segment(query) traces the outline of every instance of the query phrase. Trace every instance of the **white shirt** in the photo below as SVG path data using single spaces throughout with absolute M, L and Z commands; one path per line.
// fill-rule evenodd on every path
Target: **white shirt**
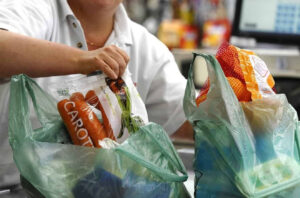
M 132 76 L 132 81 L 137 84 L 137 89 L 146 106 L 148 114 L 149 120 L 163 126 L 166 131 L 170 134 L 176 131 L 183 123 L 186 120 L 184 114 L 182 105 L 186 81 L 179 71 L 173 56 L 166 46 L 150 33 L 142 26 L 131 21 L 127 15 L 123 5 L 120 5 L 116 13 L 114 28 L 113 32 L 106 43 L 106 45 L 115 44 L 125 50 L 130 58 L 128 68 Z M 87 50 L 86 42 L 82 28 L 79 21 L 75 17 L 66 0 L 0 0 L 0 28 L 36 38 L 52 41 Z M 62 79 L 71 78 L 75 75 L 43 78 L 36 79 L 40 86 L 46 91 L 49 84 L 53 82 L 57 82 Z M 1 109 L 1 125 L 7 125 L 6 109 Z M 7 133 L 6 128 L 1 127 L 0 136 L 1 140 Z M 0 100 L 0 107 L 6 108 L 8 104 L 1 104 Z M 6 102 L 9 100 L 5 98 L 1 100 Z M 0 153 L 2 143 L 0 139 Z M 2 93 L 8 95 L 7 93 Z

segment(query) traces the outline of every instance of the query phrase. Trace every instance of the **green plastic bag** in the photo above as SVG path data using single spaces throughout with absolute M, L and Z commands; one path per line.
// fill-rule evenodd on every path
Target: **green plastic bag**
M 46 93 L 31 79 L 23 74 L 12 78 L 11 83 L 10 109 L 9 120 L 9 139 L 13 152 L 15 162 L 22 176 L 40 192 L 44 197 L 85 197 L 101 197 L 105 198 L 114 197 L 122 197 L 126 198 L 133 197 L 140 198 L 144 197 L 155 198 L 179 198 L 190 197 L 183 183 L 187 178 L 187 174 L 182 162 L 172 144 L 169 138 L 161 126 L 151 123 L 141 128 L 120 145 L 110 149 L 99 149 L 73 145 L 69 144 L 70 141 L 56 108 L 56 103 L 54 99 Z M 33 129 L 30 117 L 30 112 L 34 110 L 41 125 L 39 129 Z M 30 105 L 32 100 L 33 108 Z
M 299 141 L 299 124 L 297 114 L 293 108 L 288 102 L 285 95 L 281 94 L 247 103 L 239 103 L 218 62 L 214 56 L 201 54 L 194 54 L 194 62 L 196 58 L 204 58 L 206 61 L 210 82 L 210 89 L 207 95 L 207 99 L 197 107 L 195 101 L 195 89 L 193 79 L 193 62 L 190 69 L 184 100 L 184 108 L 187 119 L 193 124 L 195 135 L 195 159 L 194 166 L 196 178 L 195 179 L 195 193 L 196 197 L 229 197 L 286 197 L 300 197 L 300 180 Z M 248 118 L 255 114 L 256 117 L 262 116 L 259 119 L 254 121 Z

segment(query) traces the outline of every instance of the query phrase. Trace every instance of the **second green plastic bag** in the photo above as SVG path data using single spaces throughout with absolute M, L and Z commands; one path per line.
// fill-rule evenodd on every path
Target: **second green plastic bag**
M 247 103 L 240 103 L 236 97 L 221 68 L 214 56 L 201 54 L 194 54 L 194 61 L 189 72 L 189 76 L 184 99 L 184 108 L 187 118 L 193 125 L 195 133 L 195 159 L 194 166 L 196 178 L 195 179 L 195 192 L 196 198 L 252 197 L 259 198 L 257 197 L 295 198 L 300 197 L 300 189 L 299 185 L 300 181 L 299 142 L 299 124 L 297 114 L 293 108 L 288 102 L 285 95 L 281 94 Z M 196 58 L 205 59 L 207 66 L 210 83 L 210 89 L 207 95 L 207 99 L 197 107 L 195 101 L 195 89 L 193 79 L 193 66 Z M 252 115 L 256 120 L 249 119 Z
M 10 109 L 9 122 L 9 139 L 13 152 L 15 162 L 22 176 L 28 181 L 45 197 L 56 197 L 60 198 L 67 197 L 85 198 L 94 197 L 111 198 L 109 197 L 138 198 L 184 198 L 189 196 L 183 183 L 187 178 L 186 171 L 181 160 L 178 156 L 168 136 L 161 126 L 152 123 L 140 128 L 141 129 L 132 135 L 123 144 L 111 149 L 98 149 L 79 146 L 71 145 L 63 124 L 57 111 L 55 100 L 41 89 L 33 80 L 24 75 L 12 77 L 11 84 Z M 41 125 L 38 129 L 33 129 L 30 117 L 31 110 L 35 112 Z M 30 104 L 32 100 L 33 109 Z

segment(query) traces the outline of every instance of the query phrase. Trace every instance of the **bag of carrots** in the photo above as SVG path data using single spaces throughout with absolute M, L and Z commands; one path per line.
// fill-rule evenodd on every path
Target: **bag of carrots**
M 23 179 L 39 192 L 40 196 L 61 198 L 66 197 L 85 198 L 94 197 L 109 198 L 114 197 L 133 198 L 179 198 L 190 197 L 183 183 L 187 178 L 186 170 L 173 145 L 163 128 L 155 123 L 149 123 L 144 105 L 133 84 L 129 75 L 125 74 L 122 78 L 115 81 L 108 79 L 103 75 L 90 76 L 72 80 L 53 88 L 50 94 L 42 90 L 35 81 L 25 75 L 12 76 L 11 83 L 9 138 L 14 155 L 14 159 Z M 40 123 L 40 127 L 34 129 L 29 114 L 34 111 Z
M 127 69 L 121 79 L 121 76 L 116 80 L 111 80 L 103 74 L 77 78 L 64 82 L 64 84 L 52 84 L 50 87 L 51 94 L 58 100 L 57 107 L 60 114 L 70 135 L 72 142 L 77 145 L 80 145 L 100 148 L 105 145 L 108 141 L 112 140 L 116 142 L 121 143 L 128 138 L 129 134 L 137 131 L 139 127 L 148 123 L 148 119 L 145 106 L 136 89 L 130 77 L 128 70 Z
M 275 94 L 274 81 L 264 62 L 254 53 L 227 44 L 223 44 L 215 56 L 202 54 L 194 54 L 194 59 L 190 69 L 184 100 L 184 108 L 187 119 L 193 124 L 195 135 L 195 159 L 194 163 L 195 175 L 195 197 L 218 197 L 222 198 L 241 197 L 288 197 L 295 198 L 300 196 L 300 149 L 299 142 L 300 128 L 297 113 L 287 100 L 284 94 Z M 195 62 L 204 59 L 206 63 L 209 79 L 197 97 L 193 80 L 193 67 Z

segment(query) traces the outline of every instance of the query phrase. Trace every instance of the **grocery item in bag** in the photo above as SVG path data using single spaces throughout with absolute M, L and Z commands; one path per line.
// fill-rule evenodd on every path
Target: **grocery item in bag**
M 239 101 L 245 102 L 263 98 L 275 94 L 274 87 L 275 83 L 273 78 L 264 61 L 259 58 L 255 53 L 251 51 L 238 48 L 225 42 L 220 47 L 217 52 L 216 57 L 221 66 L 224 73 L 227 79 Z M 209 86 L 205 86 L 201 89 L 200 94 L 196 100 L 198 105 L 205 100 L 207 92 L 208 92 Z
M 78 111 L 74 110 L 75 106 L 75 102 L 71 101 L 67 99 L 65 99 L 58 102 L 57 107 L 59 112 L 72 140 L 73 144 L 78 145 L 93 147 L 94 147 L 93 143 L 86 128 L 83 127 L 82 118 L 77 116 L 78 115 Z
M 160 125 L 149 123 L 141 127 L 120 144 L 116 143 L 120 138 L 115 141 L 109 138 L 104 138 L 101 143 L 105 141 L 106 145 L 101 144 L 101 149 L 90 147 L 71 145 L 66 130 L 57 109 L 57 102 L 66 99 L 70 101 L 82 101 L 82 94 L 86 100 L 88 91 L 93 89 L 101 102 L 100 90 L 105 90 L 110 102 L 115 99 L 116 103 L 110 104 L 118 104 L 118 100 L 112 96 L 106 86 L 98 88 L 105 80 L 102 76 L 84 77 L 74 83 L 67 82 L 58 86 L 54 90 L 57 97 L 55 98 L 40 88 L 34 80 L 24 75 L 12 77 L 10 102 L 9 139 L 14 155 L 15 162 L 22 176 L 35 190 L 30 191 L 31 195 L 41 195 L 48 198 L 83 198 L 94 197 L 109 198 L 114 197 L 133 198 L 186 198 L 190 197 L 183 183 L 187 178 L 187 173 L 168 135 Z M 125 88 L 130 90 L 131 112 L 133 116 L 143 116 L 139 113 L 142 109 L 137 102 L 139 96 L 129 88 Z M 35 113 L 40 124 L 40 128 L 34 128 L 30 119 L 31 110 Z M 92 105 L 88 105 L 102 123 L 101 112 Z M 117 107 L 110 107 L 115 115 L 118 109 Z M 111 111 L 105 111 L 109 120 Z M 114 123 L 110 122 L 113 130 L 115 129 Z M 124 129 L 124 137 L 127 133 Z M 105 104 L 101 103 L 105 109 Z M 126 108 L 130 107 L 126 103 Z M 124 82 L 128 85 L 125 78 Z
M 89 104 L 96 108 L 100 111 L 102 116 L 103 124 L 105 128 L 106 133 L 110 139 L 115 140 L 115 136 L 113 134 L 112 128 L 109 121 L 107 116 L 101 103 L 99 100 L 99 99 L 94 90 L 89 90 L 86 94 L 85 99 Z
M 98 119 L 92 109 L 84 99 L 84 96 L 79 92 L 75 92 L 70 96 L 70 100 L 64 99 L 57 103 L 58 110 L 66 126 L 71 137 L 73 143 L 77 145 L 96 147 L 100 148 L 100 141 L 109 136 L 107 134 L 102 124 Z
M 270 75 L 266 75 L 265 81 L 258 81 L 259 77 L 253 80 L 257 83 L 263 82 L 267 89 L 256 89 L 257 93 L 249 91 L 247 82 L 244 90 L 250 92 L 251 101 L 240 101 L 228 77 L 228 73 L 243 84 L 236 71 L 241 67 L 232 67 L 231 71 L 226 71 L 214 56 L 202 54 L 195 54 L 193 58 L 205 58 L 208 67 L 209 81 L 210 85 L 204 100 L 197 105 L 195 101 L 195 89 L 193 81 L 193 63 L 190 70 L 184 100 L 184 108 L 187 118 L 193 125 L 195 133 L 195 161 L 194 166 L 196 175 L 195 184 L 195 197 L 219 197 L 223 198 L 240 197 L 253 197 L 257 198 L 264 197 L 285 197 L 298 198 L 300 182 L 299 135 L 299 123 L 296 111 L 288 102 L 285 94 L 275 94 L 270 85 Z M 232 50 L 228 49 L 222 53 L 231 54 Z M 232 63 L 238 59 L 232 58 Z M 243 54 L 249 57 L 249 53 Z
M 77 136 L 85 139 L 80 141 L 85 143 L 88 139 L 90 137 L 95 147 L 101 147 L 101 141 L 107 137 L 120 143 L 124 141 L 128 137 L 129 133 L 133 133 L 139 129 L 139 127 L 147 123 L 148 119 L 145 106 L 132 82 L 129 72 L 127 70 L 123 76 L 115 80 L 109 79 L 105 74 L 83 77 L 65 82 L 63 86 L 54 84 L 51 86 L 52 94 L 59 102 L 61 102 L 67 99 L 72 102 L 67 103 L 71 109 L 68 113 L 67 120 L 63 119 L 67 116 L 61 113 L 63 120 L 64 120 L 74 144 L 83 144 L 73 138 Z M 87 131 L 87 138 L 83 132 L 85 128 Z M 72 126 L 74 129 L 71 130 L 68 125 Z M 67 109 L 60 108 L 64 111 Z

